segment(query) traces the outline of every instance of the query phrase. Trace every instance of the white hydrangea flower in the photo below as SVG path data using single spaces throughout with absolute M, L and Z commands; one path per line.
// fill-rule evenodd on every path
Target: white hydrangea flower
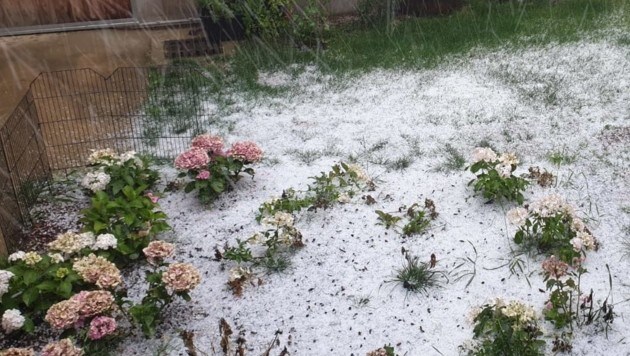
M 571 224 L 571 229 L 576 232 L 581 232 L 585 230 L 586 228 L 585 224 L 584 223 L 581 219 L 577 218 L 573 218 Z
M 530 211 L 542 217 L 550 217 L 556 215 L 557 213 L 572 214 L 573 208 L 568 204 L 565 201 L 560 195 L 556 194 L 551 194 L 553 195 L 546 196 L 531 204 Z
M 6 293 L 8 292 L 9 288 L 9 283 L 11 279 L 14 275 L 12 272 L 4 270 L 0 270 L 0 298 Z
M 293 226 L 294 218 L 292 214 L 284 212 L 276 212 L 273 217 L 267 217 L 262 220 L 262 223 L 266 225 L 279 227 L 288 226 Z
M 141 159 L 137 156 L 137 152 L 135 151 L 127 151 L 119 156 L 120 163 L 124 163 L 130 160 L 133 160 L 135 165 L 138 167 L 143 167 L 143 163 Z
M 251 236 L 249 240 L 249 241 L 254 244 L 260 244 L 262 245 L 266 243 L 268 239 L 267 238 L 263 233 L 258 232 Z
M 113 161 L 117 159 L 117 155 L 115 151 L 110 148 L 105 149 L 95 150 L 94 149 L 88 158 L 88 163 L 91 165 L 99 164 L 103 164 L 110 165 Z
M 518 208 L 514 208 L 508 211 L 507 214 L 507 218 L 510 223 L 518 227 L 523 226 L 525 223 L 528 217 L 528 213 L 527 209 L 519 207 Z
M 371 180 L 369 176 L 362 167 L 357 164 L 349 164 L 348 167 L 348 171 L 350 171 L 356 174 L 356 179 L 361 182 L 367 183 Z
M 85 233 L 78 234 L 79 242 L 82 248 L 90 247 L 95 244 L 96 238 L 94 234 L 95 233 L 90 232 L 83 232 Z
M 24 260 L 26 253 L 23 251 L 18 251 L 14 253 L 10 255 L 9 254 L 8 261 L 10 262 L 14 262 L 22 260 Z
M 92 192 L 96 192 L 104 190 L 107 186 L 111 180 L 111 178 L 107 173 L 100 171 L 90 172 L 86 174 L 82 181 L 82 186 L 87 189 L 91 190 Z
M 499 160 L 502 164 L 510 166 L 513 165 L 518 165 L 519 161 L 515 153 L 503 153 L 499 158 Z
M 26 253 L 24 257 L 24 261 L 26 264 L 31 266 L 36 264 L 42 260 L 42 257 L 36 252 L 33 251 Z
M 478 147 L 473 150 L 473 162 L 478 162 L 482 161 L 489 162 L 494 162 L 498 159 L 497 154 L 490 148 Z
M 501 309 L 502 313 L 506 316 L 512 318 L 516 318 L 520 324 L 526 324 L 530 323 L 536 319 L 536 314 L 534 309 L 519 302 L 511 301 L 505 308 Z
M 340 203 L 346 204 L 351 202 L 351 197 L 346 193 L 341 193 L 338 198 L 337 201 Z
M 114 249 L 117 247 L 117 241 L 116 237 L 112 234 L 101 234 L 96 237 L 96 240 L 92 247 L 95 250 L 106 250 L 111 248 Z
M 2 327 L 6 333 L 10 333 L 16 330 L 19 330 L 24 325 L 25 319 L 22 315 L 20 311 L 16 309 L 9 309 L 4 312 L 2 319 L 2 323 L 1 321 Z
M 231 282 L 244 278 L 249 278 L 252 274 L 250 269 L 240 266 L 239 266 L 232 268 L 229 272 L 229 281 Z
M 594 250 L 596 245 L 595 238 L 590 234 L 584 231 L 578 231 L 575 237 L 581 240 L 582 247 L 583 247 L 587 250 Z
M 64 258 L 60 253 L 51 253 L 53 254 L 49 254 L 49 258 L 50 257 L 52 262 L 55 263 L 59 263 L 64 262 L 65 259 Z
M 504 164 L 502 163 L 503 164 L 498 164 L 495 168 L 495 169 L 499 174 L 502 178 L 508 178 L 512 176 L 512 167 L 509 165 Z
M 574 238 L 570 240 L 570 242 L 572 245 L 575 252 L 580 252 L 582 249 L 583 245 L 583 241 L 581 238 L 577 237 Z

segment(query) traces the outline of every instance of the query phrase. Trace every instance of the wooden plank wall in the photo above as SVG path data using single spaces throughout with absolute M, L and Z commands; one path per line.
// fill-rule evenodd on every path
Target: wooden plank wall
M 0 0 L 0 27 L 13 27 L 58 24 L 102 20 L 119 19 L 128 18 L 132 17 L 131 10 L 131 0 L 18 0 Z

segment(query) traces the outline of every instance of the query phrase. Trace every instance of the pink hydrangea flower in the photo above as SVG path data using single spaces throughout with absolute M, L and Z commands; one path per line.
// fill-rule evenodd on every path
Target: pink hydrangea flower
M 234 143 L 228 152 L 228 155 L 237 159 L 242 160 L 246 162 L 258 162 L 262 159 L 263 155 L 263 151 L 258 145 L 253 142 L 245 141 L 241 142 Z
M 159 197 L 154 195 L 152 192 L 149 192 L 144 195 L 147 197 L 151 200 L 153 204 L 157 204 L 159 200 Z
M 175 167 L 182 170 L 199 169 L 206 166 L 210 162 L 210 158 L 205 150 L 200 148 L 191 148 L 178 156 L 175 160 Z
M 224 146 L 224 142 L 221 137 L 208 134 L 204 134 L 194 138 L 192 142 L 192 148 L 200 148 L 212 154 L 217 154 L 222 153 Z
M 208 180 L 210 177 L 210 172 L 207 170 L 201 170 L 196 177 L 197 180 Z
M 117 325 L 115 319 L 105 316 L 100 316 L 93 319 L 90 324 L 90 328 L 88 332 L 88 337 L 92 340 L 98 340 L 102 338 L 115 332 Z

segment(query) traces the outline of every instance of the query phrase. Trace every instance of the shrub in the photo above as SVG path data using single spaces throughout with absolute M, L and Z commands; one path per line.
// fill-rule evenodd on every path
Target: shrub
M 541 253 L 548 256 L 555 255 L 562 261 L 575 266 L 579 265 L 586 255 L 586 251 L 598 249 L 598 243 L 582 220 L 575 215 L 575 210 L 572 205 L 567 204 L 563 198 L 555 194 L 544 197 L 525 208 L 515 208 L 508 211 L 507 216 L 509 222 L 519 228 L 514 236 L 514 242 L 530 252 Z
M 472 184 L 475 192 L 481 192 L 484 198 L 492 200 L 502 200 L 515 201 L 520 204 L 524 202 L 523 192 L 529 183 L 526 179 L 512 175 L 516 169 L 519 162 L 515 154 L 511 153 L 497 154 L 490 148 L 479 148 L 474 149 L 473 157 L 474 163 L 469 167 L 471 172 L 477 177 L 468 183 Z
M 401 228 L 400 233 L 405 236 L 410 236 L 424 233 L 429 227 L 432 221 L 436 219 L 438 215 L 434 202 L 430 199 L 425 199 L 424 207 L 417 203 L 412 204 L 410 207 L 403 206 L 398 209 L 398 213 L 405 211 L 404 216 L 396 216 L 379 210 L 375 211 L 378 216 L 379 224 L 384 225 L 386 229 L 392 228 L 397 229 L 399 221 L 407 221 Z
M 473 337 L 478 344 L 469 349 L 463 348 L 468 355 L 510 355 L 533 356 L 544 355 L 545 342 L 539 338 L 543 335 L 539 326 L 534 310 L 530 307 L 515 301 L 506 304 L 498 298 L 495 303 L 484 305 L 474 319 Z
M 263 152 L 254 142 L 235 142 L 229 150 L 224 151 L 224 142 L 221 137 L 205 134 L 193 139 L 191 148 L 178 156 L 175 160 L 175 167 L 182 171 L 179 176 L 191 179 L 184 188 L 187 193 L 196 190 L 200 201 L 204 204 L 209 204 L 218 198 L 223 192 L 233 189 L 234 185 L 241 177 L 241 171 L 253 177 L 255 172 L 248 165 L 258 162 L 262 159 Z

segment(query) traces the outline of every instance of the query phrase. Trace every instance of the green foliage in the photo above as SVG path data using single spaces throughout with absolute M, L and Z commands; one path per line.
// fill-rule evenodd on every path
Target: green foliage
M 430 199 L 425 199 L 425 205 L 421 206 L 417 203 L 412 204 L 410 207 L 403 206 L 398 209 L 399 214 L 404 211 L 405 213 L 399 216 L 384 212 L 380 210 L 375 211 L 378 216 L 378 225 L 384 225 L 386 229 L 392 228 L 396 229 L 398 227 L 398 223 L 404 219 L 405 223 L 402 227 L 400 233 L 405 236 L 410 236 L 424 233 L 429 227 L 432 221 L 436 219 L 438 215 L 434 202 Z
M 140 188 L 144 191 L 150 190 L 159 179 L 159 173 L 149 167 L 149 160 L 146 158 L 141 158 L 137 157 L 138 161 L 131 159 L 124 162 L 116 162 L 115 164 L 103 165 L 96 165 L 111 177 L 110 181 L 104 191 L 108 194 L 110 198 L 120 197 L 125 195 L 122 188 L 129 187 L 135 190 Z
M 405 263 L 402 269 L 397 270 L 394 278 L 391 282 L 400 283 L 407 292 L 414 293 L 421 293 L 428 294 L 428 289 L 436 287 L 440 285 L 440 279 L 442 278 L 446 279 L 446 275 L 443 271 L 435 270 L 428 264 L 423 262 L 420 262 L 419 257 L 405 254 Z
M 456 148 L 449 144 L 446 144 L 443 149 L 445 155 L 445 159 L 444 163 L 440 166 L 438 168 L 439 171 L 458 171 L 463 169 L 466 163 L 466 159 L 464 157 Z
M 571 227 L 571 220 L 566 214 L 559 212 L 552 216 L 546 217 L 535 216 L 528 218 L 515 234 L 514 239 L 515 243 L 531 254 L 544 254 L 548 256 L 554 255 L 563 261 L 569 264 L 575 264 L 576 259 L 580 259 L 582 255 L 581 251 L 576 251 L 573 247 L 571 240 L 576 237 L 576 233 Z
M 87 231 L 92 231 L 95 235 L 107 233 L 113 234 L 117 239 L 118 243 L 115 251 L 111 257 L 118 262 L 124 264 L 141 257 L 141 250 L 148 245 L 152 237 L 159 233 L 170 229 L 165 214 L 157 209 L 157 204 L 144 194 L 146 186 L 140 185 L 135 189 L 130 186 L 122 187 L 122 195 L 112 199 L 106 192 L 98 192 L 92 197 L 90 206 L 82 211 L 81 221 Z
M 255 173 L 253 169 L 245 167 L 245 163 L 241 160 L 235 159 L 231 157 L 213 156 L 213 158 L 206 168 L 210 174 L 208 179 L 197 179 L 200 170 L 192 170 L 180 173 L 179 177 L 184 177 L 188 176 L 191 180 L 185 185 L 185 192 L 188 193 L 196 190 L 200 201 L 203 204 L 208 205 L 217 199 L 223 193 L 233 189 L 235 183 L 243 177 L 239 174 L 242 172 L 246 173 L 253 177 Z
M 366 182 L 362 172 L 360 177 L 357 171 L 361 168 L 342 162 L 333 166 L 329 172 L 322 172 L 319 176 L 311 177 L 312 183 L 308 185 L 308 189 L 300 194 L 291 188 L 284 191 L 281 198 L 272 200 L 264 203 L 259 207 L 259 213 L 255 219 L 260 222 L 263 217 L 268 216 L 272 216 L 279 212 L 295 213 L 305 209 L 311 211 L 319 209 L 326 209 L 338 202 L 344 197 L 351 198 L 359 191 L 374 184 L 370 181 Z
M 585 293 L 581 286 L 582 276 L 588 271 L 580 266 L 574 271 L 569 271 L 567 276 L 553 276 L 548 273 L 545 273 L 546 290 L 550 292 L 544 313 L 545 319 L 551 322 L 558 329 L 580 327 L 593 324 L 597 324 L 607 330 L 612 323 L 615 317 L 614 306 L 608 302 L 610 295 L 606 297 L 604 301 L 597 306 L 592 288 L 589 293 Z M 608 266 L 606 265 L 609 277 L 609 286 L 612 291 L 612 280 Z
M 544 355 L 545 341 L 540 339 L 543 334 L 535 321 L 527 322 L 523 322 L 519 316 L 507 316 L 504 312 L 506 306 L 486 305 L 478 315 L 474 318 L 475 326 L 473 332 L 474 338 L 481 342 L 474 350 L 468 350 L 468 355 L 485 356 L 515 355 L 526 356 L 540 356 Z
M 326 15 L 324 14 L 321 2 L 316 0 L 308 0 L 305 6 L 302 7 L 301 10 L 291 15 L 291 31 L 290 35 L 295 45 L 302 47 L 315 48 L 319 50 L 322 49 L 329 35 L 329 26 Z
M 504 199 L 510 201 L 514 201 L 519 204 L 523 204 L 524 198 L 522 192 L 525 190 L 529 183 L 526 179 L 515 176 L 511 174 L 507 177 L 502 176 L 496 168 L 499 164 L 499 161 L 491 162 L 487 162 L 482 160 L 473 164 L 470 168 L 471 172 L 476 174 L 477 178 L 468 183 L 473 185 L 475 192 L 481 192 L 483 197 L 492 201 L 496 201 Z M 512 165 L 511 172 L 516 171 L 516 165 Z
M 43 255 L 40 261 L 31 265 L 21 261 L 10 263 L 5 260 L 0 261 L 0 267 L 14 274 L 10 281 L 8 292 L 1 297 L 0 316 L 8 309 L 19 309 L 26 319 L 23 328 L 26 332 L 31 333 L 35 330 L 35 325 L 40 322 L 49 307 L 56 303 L 69 298 L 78 291 L 87 288 L 78 274 L 72 270 L 72 262 L 55 263 L 48 255 Z

